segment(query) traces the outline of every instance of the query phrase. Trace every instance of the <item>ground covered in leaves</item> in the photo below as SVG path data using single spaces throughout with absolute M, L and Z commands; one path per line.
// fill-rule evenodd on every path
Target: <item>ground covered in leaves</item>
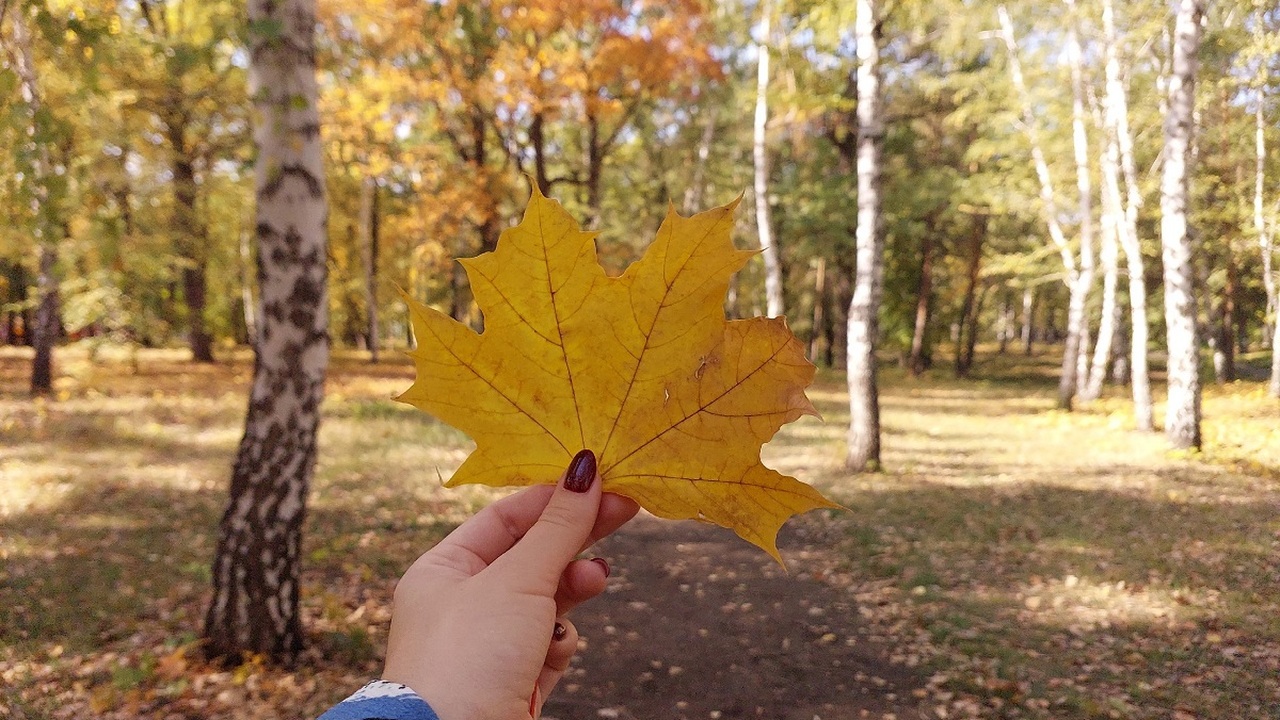
M 791 573 L 785 576 L 764 554 L 717 528 L 639 519 L 600 548 L 616 569 L 609 593 L 579 612 L 584 648 L 562 690 L 547 707 L 548 718 L 1058 718 L 1276 718 L 1280 707 L 1280 424 L 1259 382 L 1209 389 L 1205 402 L 1207 450 L 1196 457 L 1169 453 L 1160 437 L 1135 434 L 1121 391 L 1072 415 L 1054 411 L 1051 354 L 1039 360 L 997 359 L 983 365 L 976 381 L 909 381 L 888 370 L 884 392 L 886 473 L 851 477 L 839 469 L 847 411 L 839 377 L 822 377 L 812 395 L 826 418 L 789 425 L 765 451 L 770 465 L 815 484 L 854 512 L 809 514 L 788 524 L 780 543 Z M 42 402 L 24 396 L 27 355 L 0 349 L 0 718 L 277 718 L 313 716 L 378 672 L 393 582 L 412 558 L 498 492 L 480 488 L 442 490 L 434 468 L 446 475 L 470 450 L 465 437 L 389 399 L 413 378 L 407 363 L 370 366 L 351 356 L 335 359 L 306 536 L 304 608 L 311 646 L 301 665 L 287 670 L 251 663 L 231 671 L 202 663 L 196 642 L 216 524 L 243 415 L 251 363 L 243 353 L 215 366 L 190 365 L 180 352 L 103 353 L 95 363 L 76 347 L 61 353 L 57 395 Z

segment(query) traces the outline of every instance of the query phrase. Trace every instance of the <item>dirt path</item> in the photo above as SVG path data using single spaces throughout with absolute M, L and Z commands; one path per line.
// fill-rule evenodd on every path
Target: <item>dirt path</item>
M 923 686 L 924 678 L 916 671 L 888 663 L 884 648 L 867 641 L 852 595 L 819 579 L 830 563 L 821 548 L 829 543 L 815 521 L 793 520 L 778 543 L 793 572 L 789 576 L 765 554 L 724 530 L 692 522 L 672 523 L 641 516 L 597 548 L 615 570 L 608 594 L 575 611 L 575 622 L 586 643 L 569 675 L 544 710 L 546 720 L 620 720 L 768 718 L 772 720 L 920 719 L 912 691 Z

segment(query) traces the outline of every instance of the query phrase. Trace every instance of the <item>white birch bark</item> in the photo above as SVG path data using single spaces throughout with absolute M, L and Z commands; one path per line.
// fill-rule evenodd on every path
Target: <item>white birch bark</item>
M 1265 173 L 1266 145 L 1264 112 L 1265 106 L 1265 94 L 1269 79 L 1267 62 L 1260 61 L 1257 82 L 1257 101 L 1255 109 L 1255 185 L 1253 217 L 1261 255 L 1263 279 L 1266 296 L 1266 308 L 1264 318 L 1264 338 L 1270 340 L 1272 345 L 1272 359 L 1268 386 L 1269 394 L 1280 399 L 1280 303 L 1278 299 L 1277 285 L 1273 270 L 1273 238 L 1265 216 Z M 1255 37 L 1260 38 L 1264 32 L 1264 18 L 1260 12 L 1254 22 Z
M 1078 267 L 1074 253 L 1067 240 L 1059 220 L 1057 198 L 1049 168 L 1039 141 L 1031 100 L 1024 79 L 1018 55 L 1018 46 L 1009 14 L 1004 6 L 1000 5 L 997 12 L 1003 38 L 1008 50 L 1010 71 L 1013 82 L 1022 102 L 1021 123 L 1030 143 L 1033 161 L 1039 182 L 1042 213 L 1052 240 L 1059 252 L 1064 268 L 1069 295 L 1068 321 L 1059 387 L 1058 406 L 1070 411 L 1076 393 L 1081 331 L 1083 324 L 1087 284 L 1082 282 L 1083 274 Z
M 1072 85 L 1072 134 L 1078 198 L 1077 212 L 1080 218 L 1079 234 L 1080 275 L 1076 283 L 1082 287 L 1073 290 L 1071 300 L 1080 302 L 1078 321 L 1078 339 L 1077 393 L 1085 387 L 1088 379 L 1089 333 L 1087 305 L 1096 274 L 1092 196 L 1089 147 L 1085 119 L 1085 98 L 1083 75 L 1083 60 L 1078 28 L 1079 18 L 1075 0 L 1065 0 L 1069 13 L 1067 32 L 1066 50 Z
M 769 46 L 771 30 L 771 3 L 767 0 L 760 2 L 761 19 L 759 27 L 757 93 L 754 121 L 753 151 L 754 155 L 754 194 L 757 226 L 765 267 L 766 311 L 769 317 L 779 317 L 785 313 L 781 273 L 780 255 L 776 239 L 773 235 L 768 195 L 768 181 L 767 120 L 768 116 L 767 97 L 769 74 Z
M 881 159 L 884 131 L 881 107 L 879 28 L 877 17 L 877 0 L 856 0 L 855 39 L 858 57 L 857 80 L 857 177 L 858 181 L 855 284 L 847 322 L 847 369 L 851 415 L 846 466 L 853 471 L 878 470 L 880 465 L 880 425 L 875 350 L 878 337 L 878 317 L 882 291 L 884 260 L 881 208 Z
M 212 656 L 239 662 L 249 652 L 288 662 L 296 658 L 304 643 L 299 608 L 302 523 L 314 464 L 324 379 L 329 357 L 326 262 L 327 216 L 315 71 L 315 0 L 250 0 L 250 93 L 255 105 L 256 180 L 258 260 L 261 308 L 254 374 L 244 432 L 233 469 L 229 503 L 221 521 L 212 572 L 214 589 L 205 620 L 206 651 Z
M 1200 26 L 1203 13 L 1202 0 L 1179 0 L 1174 37 L 1172 68 L 1168 83 L 1168 109 L 1164 123 L 1164 162 L 1161 186 L 1161 240 L 1164 266 L 1165 308 L 1168 350 L 1168 399 L 1166 413 L 1166 436 L 1176 449 L 1199 448 L 1201 444 L 1200 420 L 1201 406 L 1196 318 L 1196 299 L 1192 261 L 1192 244 L 1188 224 L 1188 168 L 1194 120 L 1196 58 L 1200 39 Z
M 1106 41 L 1106 112 L 1109 141 L 1108 153 L 1119 159 L 1110 166 L 1114 169 L 1117 164 L 1123 173 L 1125 193 L 1123 222 L 1118 225 L 1118 238 L 1125 255 L 1128 279 L 1131 327 L 1129 376 L 1135 411 L 1135 424 L 1140 431 L 1154 430 L 1154 414 L 1150 388 L 1148 360 L 1149 322 L 1147 315 L 1147 293 L 1145 281 L 1145 265 L 1137 228 L 1138 211 L 1142 203 L 1133 152 L 1133 142 L 1128 123 L 1127 95 L 1121 79 L 1117 37 L 1112 0 L 1103 0 L 1103 18 Z M 1104 173 L 1104 180 L 1117 186 L 1112 191 L 1117 198 L 1120 194 L 1118 177 Z
M 1116 300 L 1118 281 L 1118 260 L 1119 250 L 1117 240 L 1118 224 L 1123 221 L 1120 216 L 1118 192 L 1113 194 L 1109 185 L 1102 201 L 1100 259 L 1103 271 L 1103 288 L 1099 328 L 1087 382 L 1081 393 L 1082 400 L 1095 400 L 1101 395 L 1111 358 L 1115 332 L 1119 321 L 1119 308 Z M 1114 167 L 1108 167 L 1112 160 L 1105 151 L 1103 157 L 1103 175 L 1115 176 Z

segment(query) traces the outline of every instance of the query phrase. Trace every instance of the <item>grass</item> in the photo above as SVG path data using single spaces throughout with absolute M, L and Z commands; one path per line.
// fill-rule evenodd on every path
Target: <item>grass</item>
M 826 489 L 853 512 L 811 514 L 801 521 L 838 526 L 843 577 L 873 633 L 889 643 L 896 662 L 924 667 L 932 677 L 925 702 L 948 717 L 1119 718 L 1275 718 L 1280 711 L 1280 431 L 1276 405 L 1255 382 L 1208 388 L 1204 402 L 1206 450 L 1197 455 L 1170 453 L 1160 435 L 1133 433 L 1130 410 L 1119 391 L 1071 414 L 1054 410 L 1053 358 L 1005 357 L 985 361 L 971 382 L 932 376 L 915 382 L 888 368 L 883 379 L 884 473 L 852 477 L 841 469 L 847 404 L 841 376 L 824 373 L 811 393 L 826 422 L 808 418 L 787 427 L 765 451 L 768 463 Z M 375 368 L 342 353 L 333 361 L 305 541 L 304 614 L 311 645 L 304 663 L 294 671 L 250 664 L 233 671 L 203 665 L 193 651 L 208 586 L 213 537 L 243 416 L 251 363 L 243 352 L 209 368 L 188 364 L 182 351 L 143 351 L 136 360 L 104 351 L 95 362 L 73 347 L 60 353 L 56 397 L 34 402 L 24 395 L 26 355 L 0 348 L 0 717 L 296 717 L 316 714 L 377 671 L 393 582 L 411 559 L 494 495 L 485 489 L 443 491 L 437 482 L 467 455 L 467 439 L 391 398 L 411 381 L 412 369 L 397 358 Z

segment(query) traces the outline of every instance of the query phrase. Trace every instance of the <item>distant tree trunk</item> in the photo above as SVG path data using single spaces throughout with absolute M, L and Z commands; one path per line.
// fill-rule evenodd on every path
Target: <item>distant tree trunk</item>
M 976 344 L 979 327 L 979 322 L 990 287 L 982 287 L 978 294 L 976 303 L 972 310 L 967 323 L 962 361 L 965 371 L 965 377 L 969 374 L 974 364 Z
M 1142 431 L 1154 430 L 1154 413 L 1150 389 L 1148 361 L 1149 327 L 1144 261 L 1137 229 L 1138 210 L 1142 202 L 1133 153 L 1133 143 L 1128 123 L 1127 96 L 1121 77 L 1112 0 L 1103 0 L 1103 16 L 1106 39 L 1106 111 L 1110 131 L 1108 152 L 1110 172 L 1104 169 L 1103 176 L 1115 203 L 1119 202 L 1119 182 L 1114 168 L 1118 165 L 1124 176 L 1126 191 L 1123 222 L 1118 226 L 1118 237 L 1126 259 L 1130 305 L 1130 346 L 1129 377 L 1134 403 L 1136 428 Z
M 852 281 L 855 270 L 854 264 L 837 258 L 835 262 L 834 282 L 831 305 L 831 317 L 828 323 L 827 363 L 829 367 L 837 368 L 847 365 L 848 335 L 848 310 L 852 301 Z
M 1093 280 L 1078 269 L 1075 256 L 1062 229 L 1058 216 L 1058 205 L 1050 170 L 1038 138 L 1032 101 L 1026 87 L 1018 57 L 1018 49 L 1011 20 L 1005 7 L 1001 4 L 997 10 L 1003 38 L 1008 50 L 1011 77 L 1022 101 L 1021 116 L 1024 130 L 1028 137 L 1040 187 L 1041 210 L 1052 240 L 1062 259 L 1069 293 L 1068 316 L 1058 397 L 1058 408 L 1071 410 L 1077 386 L 1077 373 L 1087 290 Z M 1056 330 L 1051 323 L 1047 328 Z
M 366 315 L 367 319 L 366 346 L 370 353 L 372 363 L 376 364 L 379 360 L 379 338 L 377 284 L 379 253 L 379 237 L 380 223 L 378 190 L 376 178 L 368 177 L 363 180 L 361 203 L 365 274 Z
M 813 312 L 808 355 L 812 363 L 818 363 L 820 356 L 819 343 L 825 336 L 822 330 L 824 323 L 827 319 L 824 311 L 826 302 L 826 258 L 818 257 L 816 262 L 815 273 Z
M 920 278 L 917 288 L 917 298 L 912 341 L 908 365 L 913 376 L 919 377 L 926 369 L 925 354 L 932 301 L 934 232 L 933 223 L 927 223 L 922 240 L 921 255 Z
M 57 272 L 58 256 L 57 236 L 62 225 L 58 218 L 58 200 L 50 189 L 51 165 L 40 89 L 30 32 L 26 24 L 25 7 L 20 5 L 14 8 L 12 23 L 14 58 L 22 99 L 25 104 L 28 117 L 27 135 L 34 147 L 31 185 L 37 213 L 36 237 L 39 250 L 37 263 L 36 310 L 30 326 L 24 322 L 24 332 L 35 351 L 32 364 L 30 389 L 35 396 L 51 393 L 53 374 L 53 351 L 58 335 L 60 309 Z
M 1101 259 L 1104 275 L 1101 315 L 1097 340 L 1095 345 L 1087 383 L 1080 397 L 1087 401 L 1095 400 L 1101 395 L 1111 360 L 1115 330 L 1120 320 L 1120 310 L 1116 299 L 1118 280 L 1118 257 L 1119 251 L 1117 241 L 1118 224 L 1120 212 L 1114 198 L 1107 193 L 1102 204 Z
M 1268 387 L 1270 395 L 1280 398 L 1280 303 L 1273 267 L 1272 234 L 1267 224 L 1264 209 L 1265 172 L 1266 150 L 1264 109 L 1269 66 L 1268 62 L 1260 62 L 1255 117 L 1255 184 L 1253 217 L 1261 254 L 1263 281 L 1266 297 L 1263 338 L 1270 341 L 1272 346 L 1272 360 Z M 1254 31 L 1256 36 L 1261 37 L 1264 32 L 1264 14 L 1260 12 L 1255 16 Z
M 250 268 L 253 263 L 252 250 L 248 233 L 243 231 L 240 235 L 239 252 L 239 267 L 241 299 L 247 343 L 252 347 L 256 347 L 258 342 L 258 323 L 256 315 L 256 304 L 250 279 Z
M 197 208 L 197 189 L 194 160 L 188 146 L 186 137 L 189 120 L 182 113 L 181 88 L 173 88 L 169 102 L 172 111 L 164 118 L 170 146 L 170 171 L 172 175 L 174 202 L 171 224 L 175 246 L 181 265 L 183 295 L 187 310 L 188 341 L 193 361 L 201 363 L 213 362 L 212 339 L 206 325 L 207 287 L 206 273 L 207 269 L 206 232 L 199 219 Z
M 601 207 L 601 195 L 600 188 L 603 171 L 604 154 L 599 119 L 593 115 L 589 115 L 587 123 L 588 129 L 587 148 L 587 170 L 586 185 L 588 216 L 587 226 L 593 229 L 598 228 L 599 224 Z
M 718 105 L 711 105 L 707 111 L 707 116 L 700 141 L 698 146 L 692 179 L 685 190 L 684 201 L 684 208 L 687 213 L 692 214 L 699 212 L 702 208 L 704 194 L 706 190 L 705 171 L 714 137 L 716 126 Z
M 1172 70 L 1169 78 L 1168 109 L 1164 123 L 1164 146 L 1161 191 L 1161 236 L 1164 266 L 1165 304 L 1168 351 L 1168 396 L 1166 420 L 1166 436 L 1175 448 L 1199 448 L 1201 444 L 1200 420 L 1201 412 L 1196 313 L 1191 237 L 1188 227 L 1188 172 L 1189 148 L 1193 131 L 1194 85 L 1203 0 L 1180 0 L 1176 20 Z
M 780 255 L 772 230 L 768 191 L 767 107 L 767 94 L 769 74 L 769 49 L 772 9 L 770 0 L 761 0 L 760 40 L 758 45 L 757 92 L 754 122 L 753 149 L 754 157 L 754 192 L 757 227 L 765 265 L 766 312 L 769 317 L 779 317 L 785 313 Z
M 847 363 L 851 416 L 846 467 L 854 471 L 878 470 L 880 465 L 880 425 L 875 354 L 879 330 L 878 318 L 881 300 L 884 265 L 883 233 L 881 211 L 881 158 L 884 130 L 881 103 L 879 56 L 880 34 L 877 0 L 856 0 L 855 38 L 859 63 L 857 70 L 857 176 L 858 180 L 856 241 L 857 251 L 856 277 L 848 320 L 848 348 Z
M 1024 346 L 1024 354 L 1029 357 L 1033 354 L 1034 330 L 1034 289 L 1029 286 L 1023 289 L 1022 312 L 1022 321 L 1021 340 Z
M 958 322 L 959 332 L 955 349 L 955 373 L 958 378 L 967 377 L 972 365 L 973 355 L 973 347 L 976 341 L 972 336 L 976 334 L 978 309 L 977 296 L 980 280 L 982 250 L 986 232 L 987 216 L 981 215 L 974 218 L 974 224 L 970 237 L 969 257 L 966 289 Z
M 1221 343 L 1223 347 L 1224 361 L 1224 366 L 1222 374 L 1225 382 L 1232 382 L 1237 379 L 1235 357 L 1236 328 L 1237 318 L 1237 299 L 1239 287 L 1237 266 L 1233 255 L 1228 255 L 1226 269 L 1226 284 L 1222 298 L 1221 317 Z
M 213 657 L 237 662 L 253 652 L 287 662 L 295 660 L 304 643 L 299 612 L 301 537 L 309 484 L 313 472 L 325 372 L 328 364 L 326 260 L 326 208 L 315 72 L 315 0 L 250 0 L 250 92 L 259 121 L 255 123 L 258 271 L 263 312 L 245 431 L 234 465 L 229 503 L 221 521 L 212 571 L 213 591 L 205 622 L 206 651 Z

